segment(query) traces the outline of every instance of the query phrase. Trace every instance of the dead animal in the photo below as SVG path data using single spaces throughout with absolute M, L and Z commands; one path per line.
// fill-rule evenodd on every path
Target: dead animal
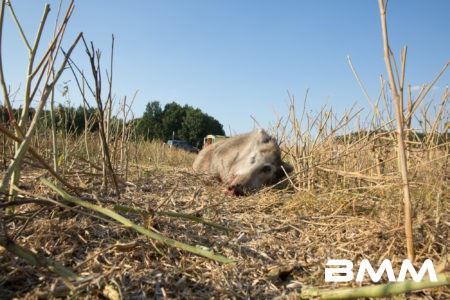
M 245 195 L 257 191 L 263 186 L 275 183 L 285 176 L 285 172 L 289 173 L 293 169 L 291 165 L 282 161 L 281 156 L 281 151 L 277 141 L 260 128 L 249 133 L 230 138 L 220 142 L 208 146 L 201 150 L 193 164 L 194 170 L 198 173 L 204 173 L 216 176 L 223 182 L 227 184 L 228 192 L 233 195 Z

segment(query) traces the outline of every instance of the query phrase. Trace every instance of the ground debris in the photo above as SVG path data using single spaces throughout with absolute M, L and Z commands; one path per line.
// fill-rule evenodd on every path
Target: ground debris
M 288 299 L 300 293 L 302 286 L 334 287 L 324 282 L 324 267 L 328 259 L 343 258 L 357 262 L 366 257 L 376 264 L 387 258 L 392 260 L 394 268 L 398 269 L 405 254 L 402 222 L 399 218 L 402 204 L 392 200 L 373 200 L 376 194 L 368 192 L 351 197 L 342 193 L 313 195 L 289 189 L 273 190 L 247 197 L 227 196 L 221 183 L 213 179 L 196 175 L 187 167 L 165 166 L 153 169 L 149 167 L 144 176 L 134 176 L 124 185 L 120 201 L 111 193 L 96 189 L 94 193 L 82 192 L 82 198 L 112 209 L 115 204 L 148 211 L 151 217 L 136 213 L 120 212 L 132 221 L 182 242 L 203 247 L 232 259 L 236 263 L 229 265 L 221 264 L 179 250 L 146 238 L 104 217 L 100 218 L 87 210 L 71 206 L 43 205 L 39 203 L 28 203 L 16 206 L 14 215 L 3 217 L 8 234 L 19 244 L 41 255 L 50 257 L 85 278 L 83 282 L 66 284 L 49 271 L 29 265 L 0 247 L 0 298 L 58 298 L 62 297 L 122 299 L 155 298 L 161 299 L 184 298 L 272 298 Z M 428 257 L 436 261 L 446 256 L 449 238 L 448 225 L 450 218 L 448 206 L 440 207 L 441 216 L 436 224 L 435 208 L 431 202 L 417 217 L 415 236 L 419 262 Z M 192 214 L 205 220 L 233 228 L 235 232 L 226 232 L 184 219 L 150 213 L 156 211 Z M 27 173 L 28 196 L 34 193 L 43 198 L 59 199 L 52 191 L 42 186 L 33 179 L 32 173 Z M 448 287 L 410 294 L 412 298 L 431 297 L 441 300 L 450 297 Z M 355 283 L 340 284 L 350 286 Z

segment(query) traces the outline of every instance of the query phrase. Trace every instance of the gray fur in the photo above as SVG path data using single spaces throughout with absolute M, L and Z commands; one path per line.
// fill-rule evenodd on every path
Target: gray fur
M 281 161 L 281 151 L 276 141 L 262 129 L 258 129 L 249 133 L 230 138 L 215 144 L 210 145 L 202 150 L 198 155 L 194 162 L 193 167 L 196 172 L 201 173 L 206 173 L 217 177 L 227 184 L 229 192 L 236 195 L 242 195 L 259 190 L 264 185 L 273 183 L 280 179 L 284 174 L 281 168 L 282 165 L 288 173 L 292 170 L 292 166 Z

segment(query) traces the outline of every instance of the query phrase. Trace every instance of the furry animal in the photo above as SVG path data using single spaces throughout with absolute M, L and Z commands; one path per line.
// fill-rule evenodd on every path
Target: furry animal
M 249 133 L 230 138 L 220 142 L 208 146 L 201 150 L 194 162 L 193 167 L 196 172 L 210 174 L 217 177 L 227 185 L 230 194 L 239 196 L 248 194 L 259 190 L 262 186 L 275 183 L 285 176 L 285 171 L 289 173 L 293 170 L 292 166 L 282 161 L 280 148 L 275 139 L 270 136 L 263 129 L 258 129 Z

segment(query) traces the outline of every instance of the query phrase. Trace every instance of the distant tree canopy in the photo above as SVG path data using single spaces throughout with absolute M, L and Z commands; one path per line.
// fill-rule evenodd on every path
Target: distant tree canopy
M 182 106 L 174 102 L 166 104 L 163 109 L 158 101 L 154 101 L 147 104 L 143 117 L 137 123 L 136 130 L 137 135 L 145 139 L 150 140 L 157 139 L 164 140 L 172 139 L 174 134 L 175 139 L 186 140 L 194 146 L 198 147 L 202 145 L 204 137 L 208 134 L 215 134 L 224 135 L 223 126 L 214 118 L 199 110 L 187 105 Z
M 55 115 L 55 122 L 58 130 L 64 129 L 68 132 L 79 134 L 83 132 L 85 128 L 85 119 L 82 105 L 77 108 L 64 106 L 60 104 L 54 109 Z M 38 124 L 39 129 L 51 128 L 50 111 L 48 110 L 43 110 L 40 116 Z M 5 107 L 0 104 L 0 121 L 2 122 L 9 123 L 10 117 Z M 87 119 L 91 120 L 95 114 L 96 108 L 90 108 L 86 110 Z M 17 121 L 22 113 L 22 108 L 14 109 L 11 112 Z M 35 113 L 35 108 L 29 108 L 28 117 L 31 120 Z M 94 121 L 90 127 L 91 132 L 97 130 L 99 126 Z
M 205 113 L 200 110 L 187 105 L 182 106 L 174 102 L 166 104 L 163 109 L 158 101 L 154 101 L 147 104 L 146 109 L 142 117 L 133 121 L 133 125 L 135 129 L 136 137 L 148 140 L 161 140 L 166 141 L 175 137 L 175 139 L 185 140 L 194 146 L 200 147 L 203 143 L 203 139 L 206 135 L 211 134 L 224 135 L 223 126 L 214 118 Z M 57 130 L 64 130 L 69 133 L 80 134 L 85 130 L 85 117 L 82 105 L 77 108 L 64 106 L 60 104 L 54 109 L 55 113 L 55 121 Z M 95 118 L 96 108 L 87 108 L 86 113 L 89 124 L 89 131 L 95 131 L 99 128 L 97 119 Z M 51 128 L 50 110 L 44 110 L 41 115 L 39 121 L 38 126 L 40 130 Z M 5 107 L 0 104 L 0 122 L 9 123 L 9 115 Z M 121 124 L 120 120 L 113 116 L 110 124 L 120 124 L 112 126 L 119 128 Z M 17 120 L 21 113 L 21 108 L 13 109 L 12 113 Z M 31 107 L 28 114 L 30 119 L 34 116 L 35 110 Z

